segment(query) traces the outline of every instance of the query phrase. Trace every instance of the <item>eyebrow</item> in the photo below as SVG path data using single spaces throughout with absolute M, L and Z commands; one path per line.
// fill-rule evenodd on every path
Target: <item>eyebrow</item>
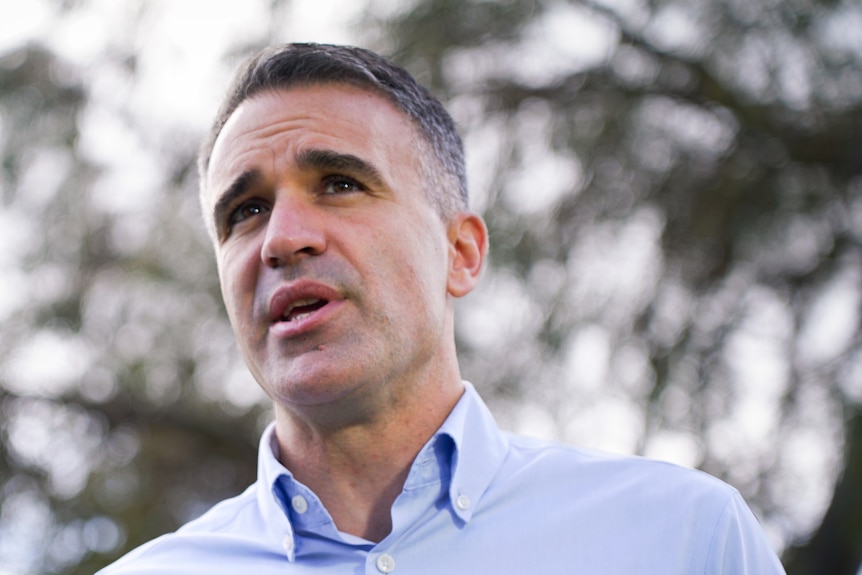
M 352 154 L 344 154 L 324 149 L 311 149 L 300 150 L 295 159 L 297 167 L 301 170 L 309 170 L 347 172 L 343 175 L 352 175 L 365 180 L 373 186 L 382 186 L 385 180 L 379 170 L 368 162 Z
M 381 186 L 385 183 L 381 172 L 371 164 L 355 155 L 339 153 L 330 150 L 310 148 L 298 152 L 295 159 L 296 167 L 300 170 L 337 171 L 348 172 L 344 175 L 352 175 L 364 180 L 374 186 Z M 237 198 L 241 197 L 263 180 L 263 174 L 259 169 L 253 168 L 245 171 L 237 177 L 231 183 L 219 197 L 213 209 L 213 219 L 217 232 L 221 234 L 225 219 Z

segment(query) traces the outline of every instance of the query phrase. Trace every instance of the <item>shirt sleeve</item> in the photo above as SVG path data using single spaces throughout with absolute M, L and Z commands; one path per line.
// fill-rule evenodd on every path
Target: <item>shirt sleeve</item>
M 736 490 L 726 505 L 716 524 L 703 573 L 707 575 L 785 575 L 785 571 L 765 535 L 757 520 Z

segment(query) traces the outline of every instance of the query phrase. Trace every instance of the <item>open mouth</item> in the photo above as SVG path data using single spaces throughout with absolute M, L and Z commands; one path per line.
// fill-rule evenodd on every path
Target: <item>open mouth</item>
M 269 300 L 268 307 L 270 324 L 275 330 L 279 337 L 292 337 L 318 327 L 329 319 L 345 298 L 341 291 L 324 283 L 308 279 L 301 279 L 282 286 L 275 290 Z
M 300 320 L 310 316 L 315 312 L 329 303 L 329 300 L 314 298 L 307 298 L 295 301 L 285 312 L 281 317 L 281 321 L 291 322 Z

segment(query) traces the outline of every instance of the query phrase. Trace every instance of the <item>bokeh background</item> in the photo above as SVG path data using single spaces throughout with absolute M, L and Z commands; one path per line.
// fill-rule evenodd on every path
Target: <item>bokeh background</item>
M 862 4 L 857 0 L 242 0 L 0 0 L 0 553 L 0 575 L 89 574 L 127 550 L 186 521 L 254 480 L 256 440 L 269 415 L 268 405 L 238 357 L 222 307 L 211 252 L 198 212 L 194 154 L 235 64 L 249 52 L 275 41 L 357 43 L 394 57 L 446 102 L 465 136 L 474 209 L 484 214 L 491 230 L 492 255 L 481 289 L 460 302 L 458 332 L 464 375 L 476 384 L 506 429 L 617 452 L 646 455 L 705 470 L 738 487 L 755 511 L 791 575 L 855 575 L 862 559 Z

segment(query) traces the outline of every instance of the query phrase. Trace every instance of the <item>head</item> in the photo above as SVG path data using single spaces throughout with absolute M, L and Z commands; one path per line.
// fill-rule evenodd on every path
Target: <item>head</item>
M 358 47 L 315 44 L 287 44 L 267 48 L 245 61 L 237 71 L 199 153 L 198 164 L 201 187 L 206 186 L 206 178 L 214 145 L 225 124 L 237 108 L 246 100 L 264 92 L 317 84 L 344 83 L 369 91 L 387 99 L 413 123 L 418 137 L 414 143 L 417 155 L 421 159 L 426 198 L 445 221 L 469 206 L 462 142 L 451 117 L 442 105 L 406 71 L 373 52 Z
M 215 245 L 222 293 L 240 348 L 254 376 L 284 412 L 335 415 L 342 423 L 384 412 L 375 406 L 414 404 L 419 413 L 427 413 L 429 405 L 447 405 L 428 396 L 431 392 L 451 398 L 460 389 L 453 325 L 453 300 L 471 291 L 478 280 L 487 245 L 487 234 L 481 218 L 465 209 L 462 150 L 452 122 L 440 104 L 402 70 L 361 49 L 301 45 L 268 50 L 242 67 L 201 154 L 201 202 Z

